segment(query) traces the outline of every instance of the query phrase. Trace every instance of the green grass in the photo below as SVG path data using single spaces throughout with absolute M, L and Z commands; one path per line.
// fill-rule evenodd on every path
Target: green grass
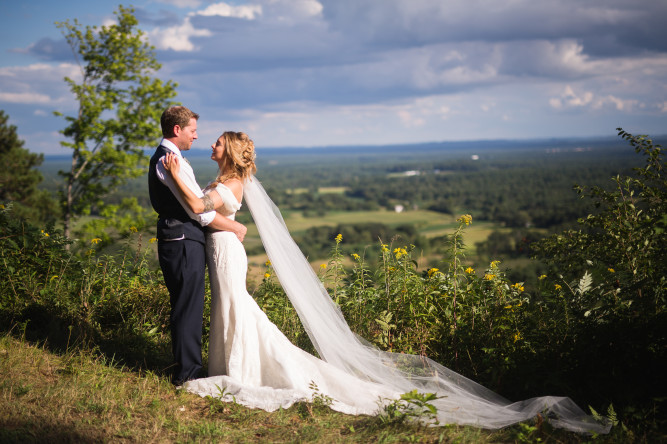
M 454 217 L 427 210 L 406 211 L 399 213 L 392 211 L 378 210 L 374 211 L 329 212 L 324 216 L 315 218 L 311 217 L 305 217 L 299 212 L 287 212 L 283 213 L 286 224 L 292 234 L 299 234 L 309 228 L 316 226 L 335 226 L 339 224 L 366 223 L 371 222 L 384 224 L 390 226 L 395 226 L 403 224 L 413 224 L 418 231 L 428 230 L 434 226 L 439 226 L 443 224 L 449 224 L 453 227 L 455 223 Z
M 49 350 L 48 344 L 34 344 L 4 333 L 0 337 L 0 442 L 183 442 L 315 442 L 319 443 L 360 442 L 402 443 L 407 442 L 443 442 L 472 443 L 497 442 L 590 442 L 590 437 L 525 424 L 497 431 L 490 431 L 461 426 L 427 427 L 411 424 L 386 424 L 376 417 L 346 415 L 332 411 L 325 406 L 303 403 L 271 413 L 209 398 L 204 398 L 173 388 L 167 379 L 150 372 L 131 371 L 114 363 L 113 359 L 91 351 L 71 350 L 58 354 Z

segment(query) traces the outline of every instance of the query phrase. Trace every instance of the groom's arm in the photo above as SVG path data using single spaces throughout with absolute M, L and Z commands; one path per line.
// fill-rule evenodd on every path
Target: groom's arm
M 167 186 L 190 217 L 198 222 L 203 226 L 207 226 L 214 220 L 217 213 L 215 211 L 211 211 L 198 214 L 193 212 L 184 200 L 175 183 L 171 175 L 165 169 L 161 158 L 155 166 L 158 179 Z M 187 162 L 182 162 L 180 167 L 179 176 L 185 185 L 198 197 L 203 197 L 203 193 L 196 180 L 191 166 Z
M 216 230 L 233 232 L 241 242 L 244 240 L 245 235 L 247 231 L 246 227 L 238 222 L 229 219 L 223 216 L 216 212 L 216 215 L 212 222 L 209 223 L 208 226 Z

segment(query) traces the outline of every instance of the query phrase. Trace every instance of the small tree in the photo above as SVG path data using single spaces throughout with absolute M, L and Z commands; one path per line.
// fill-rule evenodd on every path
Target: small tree
M 604 300 L 589 300 L 591 308 L 595 311 L 609 310 L 613 312 L 622 307 L 636 313 L 652 314 L 664 311 L 667 294 L 667 204 L 667 166 L 664 159 L 662 147 L 646 136 L 634 136 L 618 128 L 619 136 L 628 141 L 638 154 L 645 156 L 646 166 L 634 169 L 635 176 L 614 176 L 615 189 L 608 191 L 599 187 L 586 188 L 579 186 L 574 186 L 581 197 L 592 199 L 597 212 L 579 220 L 581 228 L 554 235 L 532 245 L 536 250 L 537 255 L 555 268 L 565 281 L 577 280 L 587 271 L 608 291 Z
M 43 161 L 43 155 L 32 153 L 23 147 L 24 141 L 19 139 L 16 126 L 7 124 L 9 117 L 0 109 L 0 164 L 4 166 L 0 172 L 0 202 L 6 203 L 13 202 L 15 214 L 21 217 L 45 220 L 49 218 L 55 208 L 55 204 L 47 192 L 38 188 L 39 183 L 43 180 L 42 174 L 36 169 Z
M 156 60 L 153 47 L 147 43 L 143 32 L 137 28 L 138 21 L 135 17 L 133 9 L 120 6 L 116 12 L 117 24 L 99 28 L 87 26 L 83 29 L 78 21 L 57 22 L 70 46 L 81 69 L 80 83 L 68 77 L 64 78 L 78 102 L 78 113 L 74 116 L 65 116 L 68 126 L 60 132 L 69 140 L 61 142 L 62 146 L 72 150 L 71 170 L 58 172 L 66 179 L 61 193 L 61 203 L 63 210 L 64 234 L 69 238 L 73 217 L 90 213 L 93 207 L 104 207 L 103 197 L 130 179 L 143 174 L 148 158 L 141 149 L 153 143 L 159 136 L 159 119 L 162 111 L 172 103 L 168 100 L 176 96 L 176 84 L 171 81 L 164 82 L 151 76 L 162 67 Z

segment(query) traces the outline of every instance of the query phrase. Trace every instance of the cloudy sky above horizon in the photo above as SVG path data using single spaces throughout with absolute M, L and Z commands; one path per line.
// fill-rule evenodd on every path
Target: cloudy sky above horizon
M 131 6 L 163 66 L 158 76 L 178 82 L 178 100 L 200 114 L 198 148 L 205 149 L 224 130 L 246 131 L 260 147 L 418 143 L 430 141 L 612 136 L 617 126 L 636 134 L 667 135 L 667 1 L 642 0 L 230 0 L 222 3 L 208 0 L 136 0 Z M 31 152 L 64 153 L 58 144 L 64 121 L 51 113 L 56 110 L 72 116 L 77 105 L 62 78 L 78 76 L 79 69 L 55 22 L 76 19 L 85 25 L 110 24 L 119 2 L 103 0 L 26 0 L 10 4 L 3 0 L 3 15 L 0 19 L 0 108 L 7 113 Z

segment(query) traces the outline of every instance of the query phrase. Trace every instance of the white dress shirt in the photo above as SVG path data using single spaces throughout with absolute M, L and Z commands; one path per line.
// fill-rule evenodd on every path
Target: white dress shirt
M 156 163 L 156 173 L 160 181 L 168 187 L 191 218 L 197 221 L 203 226 L 210 224 L 214 219 L 216 215 L 216 211 L 211 211 L 199 214 L 193 213 L 189 207 L 184 201 L 178 188 L 169 172 L 167 172 L 162 162 L 163 157 Z M 162 139 L 160 144 L 178 156 L 180 165 L 179 176 L 187 187 L 195 193 L 199 197 L 203 197 L 204 195 L 195 178 L 193 170 L 189 163 L 185 160 L 177 146 L 168 140 Z

